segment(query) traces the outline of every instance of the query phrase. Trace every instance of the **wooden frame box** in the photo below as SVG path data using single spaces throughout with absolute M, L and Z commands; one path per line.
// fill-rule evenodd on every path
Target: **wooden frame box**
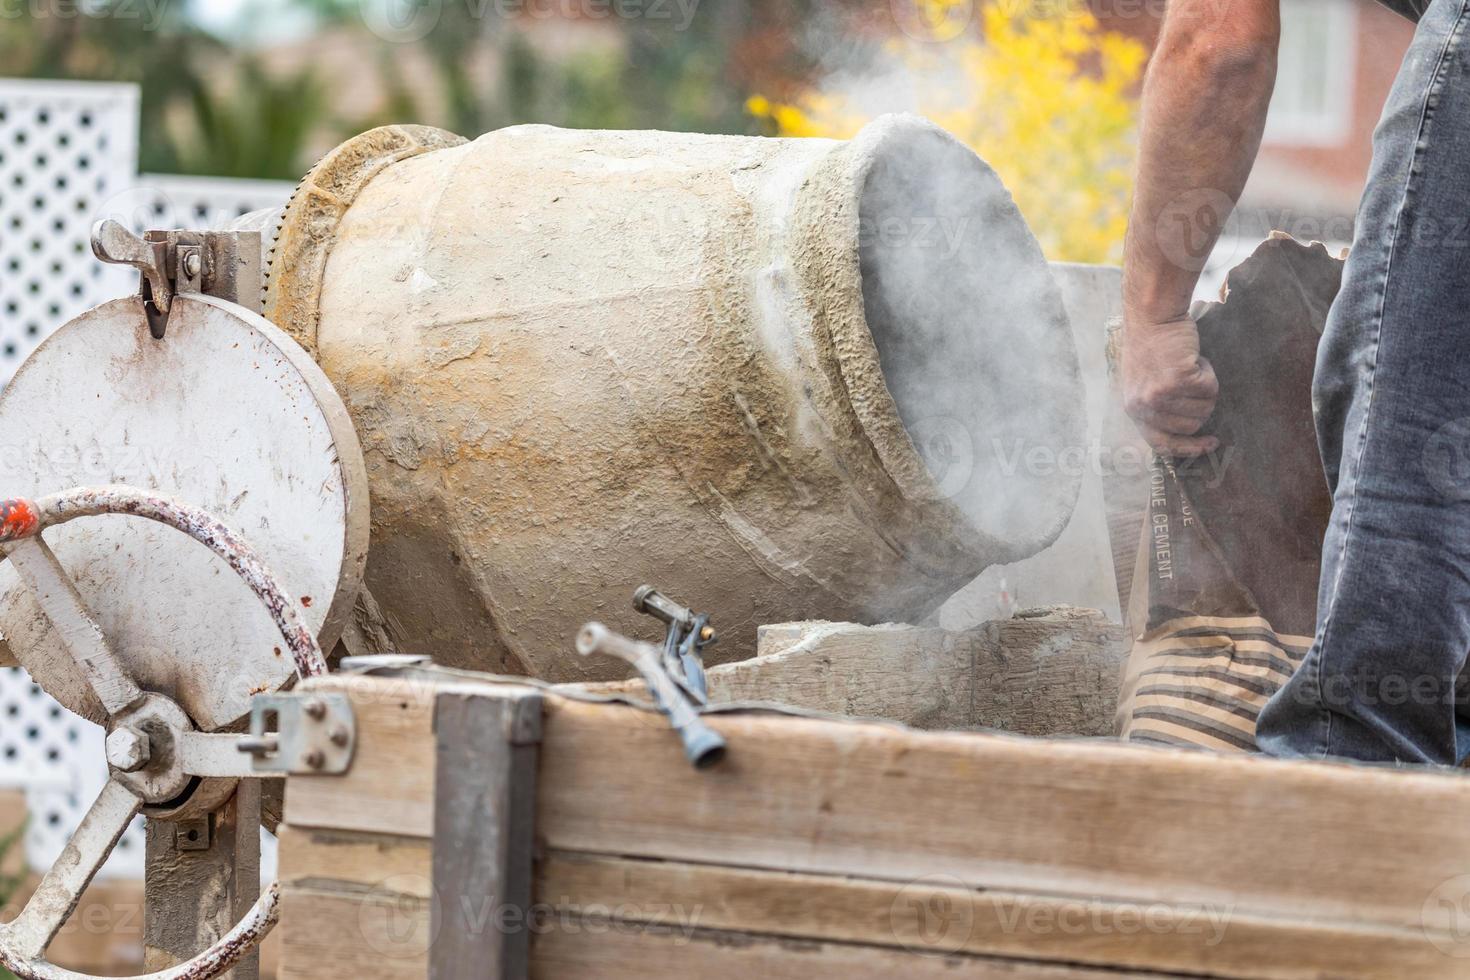
M 337 675 L 308 682 L 307 689 L 345 691 L 357 706 L 358 755 L 345 777 L 291 777 L 280 849 L 284 978 L 404 978 L 429 976 L 644 977 L 929 977 L 1102 978 L 1181 975 L 1299 980 L 1311 977 L 1458 977 L 1470 974 L 1470 782 L 1455 774 L 1302 763 L 1085 741 L 916 731 L 897 726 L 751 712 L 707 716 L 729 743 L 728 757 L 712 771 L 694 771 L 661 715 L 639 708 L 433 671 L 406 676 Z M 535 861 L 529 887 L 489 861 L 501 883 L 467 895 L 445 876 L 457 858 L 483 862 L 491 850 L 474 840 L 436 838 L 446 799 L 466 800 L 465 771 L 447 769 L 434 718 L 445 697 L 538 699 L 540 729 L 518 745 L 504 726 L 480 750 L 535 761 L 514 805 L 487 788 L 481 801 L 484 835 L 529 833 Z M 526 963 L 505 965 L 507 942 L 526 951 Z M 468 772 L 471 787 L 495 783 L 479 770 Z

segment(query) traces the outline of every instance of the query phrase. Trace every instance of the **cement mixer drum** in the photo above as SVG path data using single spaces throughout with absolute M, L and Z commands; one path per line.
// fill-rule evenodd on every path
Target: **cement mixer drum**
M 337 148 L 308 176 L 278 222 L 264 313 L 314 355 L 343 396 L 363 443 L 373 498 L 373 536 L 366 578 L 386 631 L 400 647 L 451 664 L 577 681 L 603 672 L 571 651 L 578 626 L 594 617 L 624 632 L 642 630 L 628 600 L 635 586 L 650 581 L 715 617 L 719 659 L 753 654 L 758 624 L 800 618 L 916 621 L 988 566 L 1033 555 L 1060 534 L 1075 504 L 1080 477 L 1055 462 L 1085 445 L 1082 388 L 1070 327 L 1044 257 L 1004 186 L 984 162 L 943 130 L 915 117 L 883 117 L 849 142 L 513 127 L 469 141 L 418 126 L 377 129 Z
M 367 545 L 367 488 L 360 447 L 344 406 L 318 366 L 289 337 L 243 307 L 204 295 L 175 295 L 165 336 L 155 340 L 136 296 L 105 303 L 61 327 L 29 358 L 0 395 L 0 484 L 12 496 L 36 498 L 74 488 L 122 484 L 153 491 L 213 514 L 249 541 L 304 612 L 306 624 L 329 651 L 344 625 L 360 586 Z M 269 613 L 221 558 L 177 530 L 140 517 L 112 515 L 69 523 L 47 532 L 48 543 L 127 673 L 141 688 L 170 698 L 205 732 L 229 727 L 245 715 L 255 694 L 277 690 L 295 677 L 295 666 Z M 74 712 L 102 724 L 108 716 L 32 592 L 7 561 L 0 565 L 0 628 L 12 653 L 38 684 Z

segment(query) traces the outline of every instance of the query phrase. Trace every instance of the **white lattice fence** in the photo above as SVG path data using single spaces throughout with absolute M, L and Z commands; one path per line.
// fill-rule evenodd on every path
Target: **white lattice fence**
M 0 312 L 0 380 L 4 380 L 53 327 L 127 287 L 127 273 L 91 262 L 87 231 L 93 214 L 106 211 L 111 201 L 131 188 L 136 170 L 138 95 L 134 86 L 55 82 L 7 81 L 0 84 Z
M 145 174 L 138 177 L 137 190 L 148 199 L 147 221 L 134 223 L 135 230 L 141 231 L 147 228 L 186 228 L 196 230 L 222 230 L 235 219 L 256 210 L 285 205 L 294 187 L 290 182 L 172 175 Z
M 136 272 L 96 262 L 89 248 L 89 230 L 95 221 L 112 216 L 138 232 L 151 228 L 218 229 L 247 211 L 283 204 L 292 189 L 287 183 L 137 174 L 138 92 L 132 85 L 0 80 L 0 385 L 50 332 L 89 307 L 136 289 Z M 16 670 L 0 670 L 0 785 L 25 787 L 31 816 L 26 839 L 27 858 L 34 867 L 49 867 L 105 779 L 102 730 L 69 713 Z M 136 825 L 125 836 L 103 874 L 139 876 L 142 868 L 142 829 Z
M 0 81 L 0 382 L 6 379 L 43 338 L 67 319 L 129 288 L 130 276 L 123 270 L 103 266 L 91 258 L 88 232 L 94 214 L 105 211 L 133 185 L 137 154 L 138 92 L 133 86 L 56 82 Z M 26 838 L 27 857 L 33 866 L 46 867 L 56 857 L 104 775 L 101 729 L 77 719 L 34 686 L 22 671 L 5 670 L 0 679 L 0 783 L 26 788 L 30 817 Z M 139 872 L 141 840 L 135 827 L 107 870 L 112 874 Z

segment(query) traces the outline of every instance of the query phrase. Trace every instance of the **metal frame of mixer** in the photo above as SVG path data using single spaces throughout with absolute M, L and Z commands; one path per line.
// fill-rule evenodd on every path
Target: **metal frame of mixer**
M 181 501 L 125 487 L 71 490 L 35 500 L 0 501 L 0 549 L 24 582 L 108 717 L 108 782 L 16 920 L 0 927 L 0 962 L 20 977 L 75 980 L 78 976 L 46 961 L 45 950 L 75 909 L 83 892 L 136 813 L 146 817 L 144 943 L 148 965 L 162 968 L 151 977 L 184 980 L 228 975 L 237 980 L 254 980 L 259 974 L 258 944 L 278 918 L 276 886 L 261 891 L 259 872 L 264 780 L 294 772 L 341 773 L 350 765 L 356 735 L 351 708 L 331 696 L 258 695 L 252 700 L 248 733 L 198 732 L 183 709 L 167 697 L 140 689 L 114 652 L 64 569 L 40 532 L 80 517 L 119 513 L 166 524 L 204 544 L 235 571 L 270 612 L 301 678 L 326 672 L 326 661 L 300 605 L 241 536 L 206 512 Z M 112 220 L 93 227 L 92 250 L 102 261 L 131 265 L 140 271 L 139 297 L 153 338 L 164 338 L 175 294 L 203 293 L 258 313 L 261 281 L 259 233 L 152 231 L 140 239 Z

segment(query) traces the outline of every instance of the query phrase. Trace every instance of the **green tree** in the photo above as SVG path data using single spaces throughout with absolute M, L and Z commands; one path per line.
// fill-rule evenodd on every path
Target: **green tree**
M 287 178 L 299 177 L 307 161 L 302 160 L 309 135 L 321 124 L 323 99 L 309 69 L 280 79 L 268 76 L 253 57 L 238 55 L 187 17 L 183 3 L 158 4 L 155 22 L 142 15 L 140 5 L 118 1 L 89 4 L 85 12 L 42 7 L 42 15 L 0 19 L 0 59 L 8 74 L 24 77 L 136 82 L 141 88 L 140 168 L 145 171 Z M 233 77 L 217 88 L 208 87 L 202 67 L 222 65 L 232 68 Z
M 585 27 L 501 13 L 506 5 L 484 0 L 400 0 L 406 4 L 431 4 L 438 23 L 425 37 L 405 44 L 388 42 L 367 29 L 360 0 L 259 0 L 242 15 L 241 26 L 299 18 L 311 29 L 351 34 L 376 67 L 385 98 L 363 116 L 346 117 L 334 110 L 330 82 L 311 65 L 268 72 L 250 37 L 225 41 L 200 28 L 183 2 L 163 4 L 156 24 L 128 14 L 140 5 L 123 0 L 93 0 L 86 15 L 0 19 L 0 65 L 19 76 L 138 82 L 142 88 L 141 168 L 147 171 L 296 179 L 312 164 L 311 151 L 387 121 L 433 124 L 469 136 L 515 123 L 536 122 L 587 128 L 636 128 L 735 133 L 758 133 L 761 125 L 744 111 L 745 96 L 756 91 L 780 98 L 801 91 L 830 51 L 836 25 L 868 6 L 853 0 L 701 0 L 687 24 L 647 16 L 608 21 L 622 34 L 617 42 L 571 58 L 544 55 L 536 33 Z M 429 68 L 430 78 L 408 77 L 405 53 Z M 499 67 L 492 78 L 483 69 L 491 62 Z

